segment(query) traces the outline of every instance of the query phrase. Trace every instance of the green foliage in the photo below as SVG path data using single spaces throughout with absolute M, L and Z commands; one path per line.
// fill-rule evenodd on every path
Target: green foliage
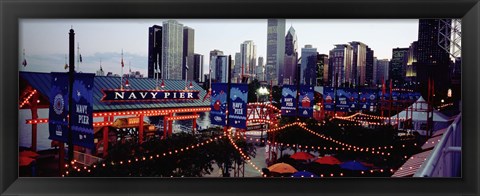
M 211 139 L 217 136 L 223 135 L 223 131 L 218 128 L 212 128 L 200 134 L 194 135 L 182 132 L 175 134 L 165 140 L 160 140 L 157 138 L 153 138 L 141 144 L 126 141 L 125 143 L 113 146 L 109 152 L 109 156 L 100 163 L 97 163 L 97 168 L 91 168 L 90 174 L 85 171 L 77 172 L 70 172 L 70 176 L 107 177 L 140 177 L 144 176 L 153 177 L 200 177 L 204 175 L 209 174 L 213 171 L 213 164 L 217 164 L 222 168 L 226 167 L 232 168 L 233 164 L 238 163 L 243 163 L 243 159 L 226 137 L 223 137 L 208 144 L 192 149 L 186 150 L 186 148 Z M 235 143 L 249 156 L 255 156 L 255 149 L 252 144 L 248 144 L 243 140 L 239 140 Z M 179 151 L 184 148 L 184 152 L 174 153 L 175 149 Z M 163 153 L 167 153 L 168 156 L 163 157 Z M 157 153 L 161 158 L 156 158 Z M 121 160 L 124 164 L 118 164 Z M 116 165 L 110 165 L 113 161 Z M 127 163 L 129 159 L 132 163 Z M 105 163 L 105 168 L 101 165 Z M 154 158 L 150 159 L 151 155 Z M 146 160 L 143 161 L 144 156 Z
M 260 87 L 260 82 L 256 79 L 253 80 L 253 81 L 248 84 L 248 103 L 257 102 L 257 91 Z

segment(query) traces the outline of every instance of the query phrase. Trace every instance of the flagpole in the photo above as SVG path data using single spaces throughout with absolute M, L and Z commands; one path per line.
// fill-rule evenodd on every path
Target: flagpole
M 68 158 L 70 164 L 74 159 L 74 149 L 73 140 L 72 125 L 73 123 L 71 119 L 73 112 L 73 94 L 72 89 L 73 91 L 74 74 L 75 70 L 74 65 L 75 60 L 73 59 L 75 58 L 74 49 L 75 34 L 73 28 L 73 26 L 70 30 L 69 35 L 69 73 L 68 71 L 69 79 L 69 87 L 68 91 L 69 95 L 68 101 L 69 105 L 69 111 L 68 109 L 69 116 L 68 125 L 69 123 L 68 130 L 67 138 L 68 150 Z M 63 156 L 59 158 L 63 159 Z
M 187 78 L 188 72 L 188 58 L 184 59 L 186 60 L 186 63 L 184 68 L 185 70 L 185 90 L 189 89 L 188 88 L 187 83 L 188 76 Z
M 79 66 L 80 62 L 80 53 L 79 49 L 80 51 L 79 46 L 79 42 L 77 42 L 77 51 L 78 55 L 77 59 L 78 57 L 77 62 L 77 66 Z
M 121 59 L 121 67 L 122 65 L 121 73 L 120 88 L 122 91 L 123 89 L 123 69 L 124 65 L 123 58 L 123 50 L 122 48 Z

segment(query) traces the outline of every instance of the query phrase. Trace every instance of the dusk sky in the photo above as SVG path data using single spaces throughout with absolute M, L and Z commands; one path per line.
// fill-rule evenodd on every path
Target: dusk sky
M 146 77 L 147 73 L 148 37 L 148 27 L 161 24 L 168 19 L 100 19 L 22 19 L 20 23 L 19 50 L 19 63 L 23 60 L 22 50 L 25 49 L 28 66 L 19 65 L 19 71 L 50 72 L 54 71 L 59 72 L 65 71 L 65 57 L 68 53 L 68 32 L 72 25 L 75 32 L 75 42 L 80 44 L 80 51 L 83 61 L 79 66 L 76 64 L 77 71 L 88 72 L 94 72 L 99 69 L 100 59 L 105 72 L 121 73 L 120 61 L 123 48 L 125 66 L 124 73 L 128 72 L 128 65 L 131 64 L 132 71 L 140 71 Z M 414 41 L 418 40 L 418 19 L 370 19 L 366 20 L 354 19 L 348 20 L 328 19 L 286 19 L 286 31 L 292 26 L 296 31 L 298 39 L 299 55 L 304 45 L 311 44 L 320 53 L 326 54 L 337 44 L 343 44 L 353 41 L 361 41 L 374 50 L 374 55 L 379 59 L 390 59 L 392 54 L 392 48 L 401 47 L 407 47 Z M 178 19 L 181 24 L 195 29 L 195 53 L 204 55 L 204 65 L 208 65 L 209 52 L 215 48 L 234 58 L 235 53 L 240 51 L 240 44 L 247 40 L 253 40 L 257 48 L 257 58 L 261 56 L 266 57 L 267 26 L 267 19 Z M 204 66 L 204 73 L 208 73 L 208 66 Z M 77 45 L 74 49 L 77 53 Z

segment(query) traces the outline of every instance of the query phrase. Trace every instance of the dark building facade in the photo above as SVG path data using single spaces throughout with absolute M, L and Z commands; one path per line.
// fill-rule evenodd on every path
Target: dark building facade
M 193 80 L 198 83 L 200 82 L 204 82 L 203 79 L 203 55 L 199 54 L 194 54 L 193 67 Z
M 194 76 L 194 71 L 192 67 L 194 60 L 194 29 L 193 29 L 189 27 L 184 27 L 183 30 L 183 60 L 182 62 L 183 66 L 182 73 L 182 78 L 185 78 L 185 74 L 187 74 L 187 79 L 192 81 L 195 77 Z M 188 71 L 184 68 L 188 64 L 189 69 Z
M 405 81 L 405 76 L 406 76 L 405 72 L 408 59 L 408 52 L 409 48 L 394 48 L 392 51 L 392 58 L 390 62 L 389 69 L 389 77 L 392 81 L 395 86 L 397 86 L 401 84 Z
M 374 51 L 370 48 L 367 45 L 366 50 L 366 62 L 365 71 L 366 69 L 365 76 L 365 81 L 364 85 L 370 86 L 374 84 L 376 82 L 373 80 L 374 66 Z
M 154 78 L 155 70 L 156 68 L 162 71 L 161 67 L 162 57 L 162 26 L 155 25 L 149 28 L 148 52 L 148 78 Z M 161 76 L 160 73 L 159 76 Z
M 298 53 L 298 49 L 297 38 L 296 33 L 293 27 L 290 27 L 285 38 L 285 51 L 284 70 L 284 74 L 283 76 L 284 84 L 296 84 L 297 80 L 297 75 Z
M 317 57 L 317 75 L 316 86 L 323 86 L 326 84 L 328 84 L 328 78 L 329 62 L 328 55 L 324 54 L 318 54 Z
M 438 43 L 438 39 L 439 19 L 419 19 L 419 29 L 417 47 L 417 62 L 414 64 L 416 68 L 416 80 L 420 83 L 419 87 L 423 95 L 426 96 L 428 88 L 428 79 L 434 80 L 435 86 L 435 94 L 439 97 L 446 97 L 448 88 L 450 84 L 449 73 L 449 69 L 451 62 L 449 53 L 440 47 Z

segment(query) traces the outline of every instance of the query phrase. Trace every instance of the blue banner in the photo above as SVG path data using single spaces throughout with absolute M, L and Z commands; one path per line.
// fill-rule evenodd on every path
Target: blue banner
M 349 111 L 356 111 L 358 106 L 358 91 L 355 89 L 350 88 L 346 88 L 345 91 L 347 95 L 348 99 L 347 98 L 347 103 L 349 106 Z
M 297 102 L 296 98 L 297 94 L 297 86 L 295 85 L 283 85 L 282 93 L 281 106 L 281 115 L 284 116 L 296 116 L 296 110 Z
M 372 90 L 369 90 L 365 89 L 367 90 L 362 90 L 359 94 L 360 99 L 359 102 L 359 110 L 369 111 L 373 111 L 372 112 L 376 109 L 377 101 L 377 95 L 376 91 Z
M 228 91 L 227 87 L 228 87 L 226 83 L 212 83 L 211 105 L 210 118 L 211 124 L 223 126 L 226 126 L 226 121 L 227 101 L 227 95 Z
M 75 79 L 73 84 L 72 99 L 73 103 L 72 114 L 71 121 L 72 119 L 72 124 L 73 144 L 78 146 L 82 146 L 88 148 L 94 148 L 93 114 L 93 94 L 92 90 L 94 85 L 94 78 L 95 74 L 75 73 Z
M 246 123 L 247 119 L 247 112 L 248 90 L 248 84 L 231 84 L 230 89 L 230 98 L 228 106 L 229 107 L 228 124 L 229 126 L 238 128 L 243 129 L 247 129 Z
M 299 104 L 298 109 L 298 116 L 303 117 L 312 117 L 313 115 L 314 94 L 314 87 L 309 85 L 301 85 L 299 91 L 300 91 L 298 103 Z
M 334 111 L 334 107 L 335 107 L 334 103 L 335 97 L 334 92 L 334 88 L 332 87 L 324 87 L 323 92 L 324 107 L 326 111 Z
M 339 110 L 337 111 L 347 112 L 350 106 L 348 101 L 349 97 L 348 93 L 342 88 L 337 88 L 336 93 L 336 108 Z
M 59 73 L 51 72 L 51 84 L 49 100 L 50 105 L 49 108 L 49 139 L 66 143 L 67 142 L 68 126 L 68 119 L 67 119 L 69 103 L 68 100 L 68 89 L 69 79 L 67 73 Z

